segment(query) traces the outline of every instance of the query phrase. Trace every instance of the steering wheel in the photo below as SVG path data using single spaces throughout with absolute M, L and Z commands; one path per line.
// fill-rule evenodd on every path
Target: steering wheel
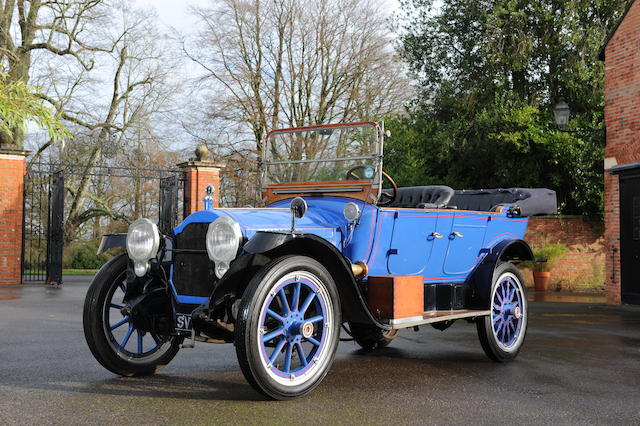
M 382 206 L 387 206 L 391 204 L 396 199 L 398 192 L 398 188 L 395 182 L 386 172 L 382 171 L 383 181 L 386 179 L 390 186 L 390 192 L 384 191 L 386 190 L 381 191 L 377 205 Z M 368 168 L 369 167 L 363 165 L 359 165 L 351 168 L 346 173 L 346 180 L 356 179 L 357 180 L 361 180 L 362 178 L 354 172 L 357 170 Z

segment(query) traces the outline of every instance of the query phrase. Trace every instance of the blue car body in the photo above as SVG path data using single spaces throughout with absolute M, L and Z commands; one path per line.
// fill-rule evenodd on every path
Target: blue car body
M 308 207 L 308 213 L 294 225 L 296 232 L 319 237 L 331 244 L 352 263 L 362 261 L 368 265 L 368 274 L 373 276 L 393 274 L 402 275 L 421 275 L 426 283 L 462 283 L 468 280 L 482 260 L 497 246 L 506 242 L 521 241 L 524 237 L 528 222 L 528 217 L 514 217 L 507 205 L 496 212 L 470 211 L 447 209 L 382 208 L 355 199 L 340 197 L 305 197 Z M 229 216 L 239 223 L 245 240 L 250 241 L 257 232 L 291 232 L 290 200 L 282 200 L 263 208 L 220 208 L 199 211 L 189 216 L 173 231 L 177 237 L 190 224 L 208 224 L 221 216 Z M 205 303 L 208 299 L 207 295 L 196 296 L 184 294 L 175 285 L 171 276 L 171 287 L 178 303 L 197 304 Z M 363 211 L 357 226 L 351 226 L 342 213 L 346 203 L 357 203 Z

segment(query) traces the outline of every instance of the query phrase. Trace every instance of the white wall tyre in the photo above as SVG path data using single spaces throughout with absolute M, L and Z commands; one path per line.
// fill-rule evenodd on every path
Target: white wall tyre
M 503 362 L 515 359 L 523 345 L 526 334 L 528 322 L 528 304 L 526 292 L 521 275 L 517 268 L 510 262 L 499 264 L 494 273 L 490 299 L 491 303 L 491 315 L 477 319 L 477 328 L 480 341 L 485 354 L 491 359 L 497 362 Z
M 252 279 L 243 296 L 236 324 L 236 352 L 244 376 L 255 389 L 270 398 L 283 400 L 302 396 L 317 386 L 326 375 L 332 363 L 339 340 L 339 330 L 341 322 L 340 302 L 334 281 L 325 268 L 315 260 L 304 256 L 289 256 L 276 259 L 267 265 Z

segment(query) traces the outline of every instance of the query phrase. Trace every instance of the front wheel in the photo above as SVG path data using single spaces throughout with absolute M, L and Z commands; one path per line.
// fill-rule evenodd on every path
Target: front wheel
M 528 305 L 525 288 L 522 283 L 522 278 L 518 270 L 512 263 L 507 262 L 499 265 L 494 273 L 494 279 L 491 289 L 491 315 L 477 319 L 477 328 L 480 341 L 485 354 L 491 359 L 497 362 L 503 362 L 513 360 L 521 349 L 526 334 L 528 319 Z
M 126 275 L 128 257 L 123 254 L 106 263 L 95 277 L 87 293 L 84 306 L 83 318 L 84 332 L 87 343 L 93 355 L 100 364 L 113 373 L 124 376 L 148 375 L 154 373 L 173 359 L 179 349 L 178 337 L 167 337 L 138 330 L 129 317 L 123 313 L 124 304 L 123 300 L 127 288 Z
M 286 256 L 277 259 L 265 266 L 250 282 L 243 296 L 236 324 L 236 351 L 242 372 L 249 383 L 257 390 L 268 397 L 281 400 L 302 396 L 317 386 L 326 375 L 332 363 L 339 340 L 339 329 L 341 322 L 340 303 L 335 283 L 326 269 L 314 259 L 302 256 Z

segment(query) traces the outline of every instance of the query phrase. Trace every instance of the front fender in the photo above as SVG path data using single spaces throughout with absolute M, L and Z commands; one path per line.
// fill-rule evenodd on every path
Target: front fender
M 301 234 L 269 232 L 257 232 L 244 247 L 244 251 L 249 254 L 264 256 L 270 259 L 292 254 L 309 256 L 320 262 L 329 272 L 336 282 L 341 302 L 344 321 L 373 325 L 386 329 L 388 326 L 379 323 L 370 312 L 365 299 L 352 272 L 351 264 L 336 247 L 324 239 L 312 234 Z
M 126 241 L 127 233 L 119 233 L 117 234 L 111 234 L 103 235 L 100 244 L 98 248 L 97 253 L 98 254 L 104 253 L 110 249 L 117 247 L 126 247 Z
M 479 309 L 483 310 L 490 309 L 491 305 L 490 297 L 491 295 L 491 287 L 495 279 L 494 273 L 496 268 L 499 263 L 509 261 L 516 263 L 535 260 L 531 248 L 524 240 L 504 240 L 492 247 L 467 281 L 470 289 L 469 295 L 470 299 L 467 305 L 472 309 Z

